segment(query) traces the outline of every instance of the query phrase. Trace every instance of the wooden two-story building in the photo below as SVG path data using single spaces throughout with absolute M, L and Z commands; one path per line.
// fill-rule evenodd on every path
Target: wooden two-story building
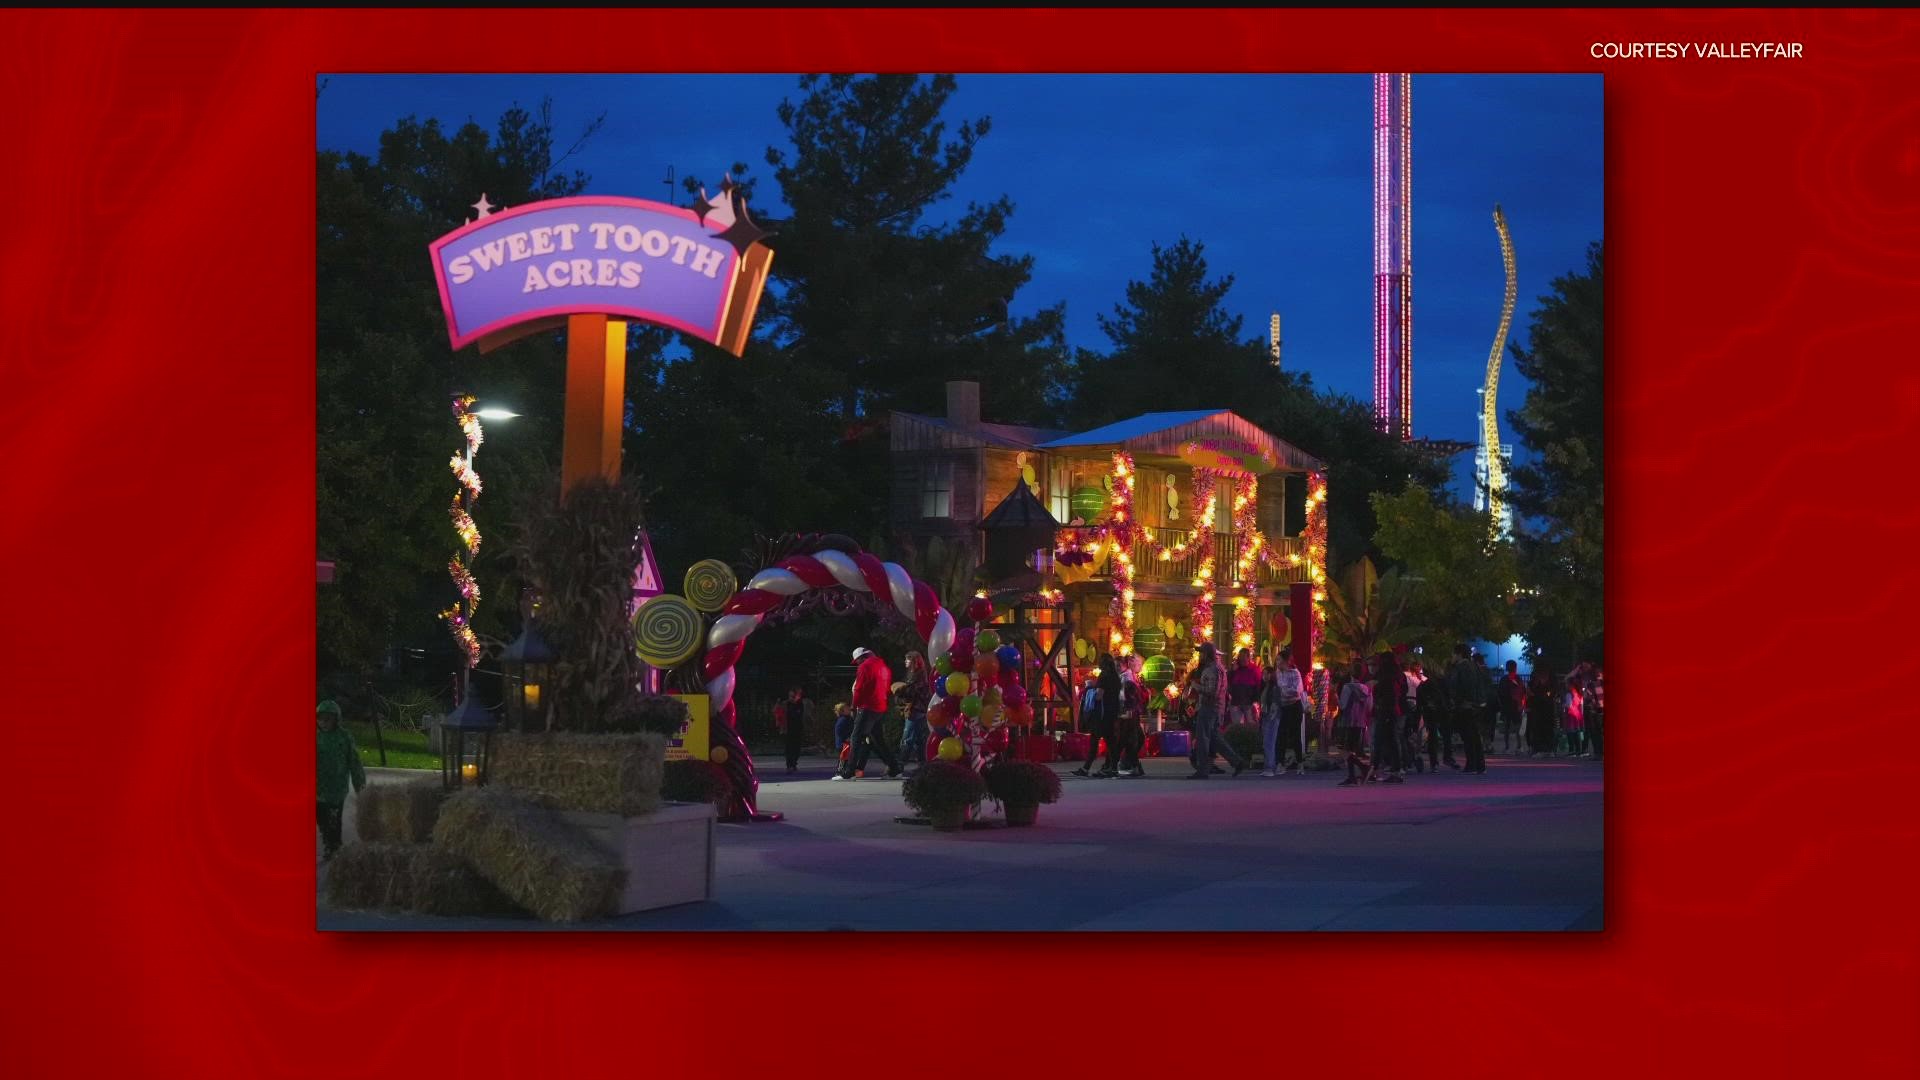
M 1133 460 L 1132 514 L 1162 555 L 1138 544 L 1132 557 L 1133 627 L 1165 632 L 1164 652 L 1184 664 L 1197 640 L 1194 607 L 1204 588 L 1194 584 L 1208 546 L 1191 542 L 1202 507 L 1195 505 L 1195 462 L 1219 461 L 1196 447 L 1232 447 L 1247 472 L 1258 473 L 1253 519 L 1270 557 L 1243 572 L 1231 557 L 1220 557 L 1213 569 L 1213 640 L 1225 647 L 1231 643 L 1235 601 L 1245 600 L 1253 609 L 1256 650 L 1288 639 L 1289 586 L 1309 579 L 1304 547 L 1307 474 L 1324 467 L 1316 458 L 1227 410 L 1148 413 L 1094 430 L 1074 433 L 991 423 L 980 418 L 978 384 L 949 382 L 945 417 L 894 412 L 890 424 L 893 473 L 891 514 L 896 531 L 922 548 L 934 536 L 970 549 L 977 564 L 983 557 L 980 522 L 1023 483 L 1062 526 L 1062 541 L 1098 536 L 1099 525 L 1114 525 L 1115 454 L 1123 452 Z M 1074 651 L 1112 651 L 1115 548 L 1108 543 L 1088 566 L 1056 566 L 1041 552 L 1034 563 L 1045 585 L 1061 591 L 1074 635 L 1086 642 Z M 1213 552 L 1235 552 L 1232 482 L 1218 485 Z

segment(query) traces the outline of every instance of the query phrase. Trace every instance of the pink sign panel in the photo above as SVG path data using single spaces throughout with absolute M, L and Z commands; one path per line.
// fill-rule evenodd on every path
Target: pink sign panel
M 436 240 L 429 248 L 453 347 L 457 349 L 518 324 L 559 316 L 598 313 L 644 321 L 678 329 L 711 343 L 719 340 L 741 257 L 733 245 L 710 232 L 692 210 L 636 199 L 608 196 L 580 196 L 533 203 L 484 216 Z

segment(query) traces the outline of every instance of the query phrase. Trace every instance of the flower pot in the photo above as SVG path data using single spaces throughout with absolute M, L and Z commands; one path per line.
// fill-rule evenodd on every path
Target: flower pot
M 1004 806 L 1006 822 L 1010 826 L 1033 826 L 1037 820 L 1038 804 L 1017 804 L 1009 803 Z
M 943 808 L 929 812 L 928 817 L 933 827 L 940 830 L 949 831 L 957 831 L 963 827 L 966 819 L 966 807 L 962 806 Z

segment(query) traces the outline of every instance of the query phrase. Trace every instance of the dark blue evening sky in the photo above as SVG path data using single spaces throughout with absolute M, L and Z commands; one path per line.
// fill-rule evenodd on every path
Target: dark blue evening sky
M 1151 246 L 1186 234 L 1204 242 L 1211 271 L 1236 278 L 1227 304 L 1264 341 L 1270 311 L 1283 315 L 1284 365 L 1364 401 L 1371 395 L 1371 83 L 1367 75 L 963 75 L 946 114 L 950 125 L 985 114 L 994 121 L 949 205 L 952 212 L 1005 193 L 1016 205 L 1001 250 L 1035 255 L 1034 275 L 1015 308 L 1027 312 L 1064 300 L 1073 344 L 1105 348 L 1095 317 L 1121 301 L 1127 281 L 1149 275 Z M 1598 75 L 1416 75 L 1413 81 L 1414 434 L 1473 441 L 1478 428 L 1478 397 L 1504 284 L 1491 208 L 1501 203 L 1513 234 L 1520 282 L 1514 334 L 1523 340 L 1530 310 L 1555 277 L 1584 266 L 1584 250 L 1603 230 L 1602 83 Z M 562 147 L 597 113 L 608 114 L 602 132 L 568 164 L 591 175 L 590 192 L 660 199 L 668 166 L 713 180 L 736 159 L 750 163 L 768 214 L 782 214 L 763 150 L 787 144 L 774 109 L 798 92 L 794 75 L 335 76 L 318 100 L 318 146 L 375 154 L 379 133 L 409 114 L 455 126 L 471 118 L 491 130 L 505 108 L 550 97 Z M 1499 389 L 1503 412 L 1518 405 L 1526 389 L 1508 359 Z

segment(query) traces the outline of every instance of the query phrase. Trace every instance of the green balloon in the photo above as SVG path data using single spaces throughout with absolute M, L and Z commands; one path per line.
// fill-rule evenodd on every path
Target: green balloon
M 997 632 L 991 629 L 980 630 L 975 639 L 976 649 L 981 652 L 991 653 L 999 647 L 1001 641 L 1000 636 Z
M 952 671 L 951 661 L 948 656 L 943 655 L 934 662 L 934 669 L 937 674 L 943 677 L 949 675 Z
M 1081 487 L 1073 490 L 1070 495 L 1070 515 L 1091 524 L 1104 516 L 1108 508 L 1108 493 L 1097 487 Z
M 1140 675 L 1141 683 L 1157 692 L 1175 681 L 1177 673 L 1172 659 L 1164 654 L 1150 657 L 1145 660 Z
M 978 717 L 982 709 L 983 705 L 981 697 L 975 694 L 970 694 L 962 698 L 960 705 L 961 711 L 969 717 Z

